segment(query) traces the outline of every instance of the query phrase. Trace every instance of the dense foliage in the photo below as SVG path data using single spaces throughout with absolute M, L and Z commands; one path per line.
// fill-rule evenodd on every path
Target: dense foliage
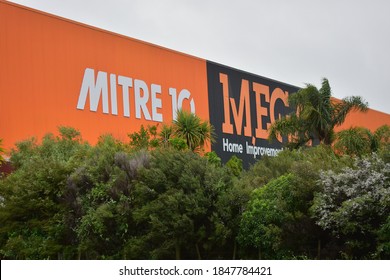
M 390 253 L 390 172 L 388 136 L 386 128 L 377 133 L 381 143 L 377 155 L 366 151 L 358 156 L 335 152 L 328 146 L 283 151 L 276 157 L 264 157 L 247 171 L 242 169 L 242 163 L 236 156 L 224 165 L 215 153 L 197 153 L 207 141 L 191 139 L 178 133 L 176 128 L 165 126 L 159 129 L 155 127 L 142 127 L 139 132 L 129 133 L 129 143 L 123 143 L 108 135 L 102 136 L 94 147 L 83 141 L 79 132 L 71 128 L 61 127 L 58 136 L 48 135 L 39 141 L 32 139 L 18 143 L 10 158 L 15 171 L 0 180 L 0 258 L 5 259 L 264 259 L 390 259 Z
M 4 152 L 4 150 L 2 146 L 2 141 L 4 140 L 0 139 L 0 165 L 3 161 L 3 159 L 2 155 Z
M 390 141 L 390 125 L 383 125 L 378 128 L 375 132 L 371 132 L 371 131 L 363 127 L 352 127 L 348 129 L 340 131 L 336 135 L 336 141 L 334 146 L 335 150 L 341 153 L 346 154 L 357 157 L 369 154 L 373 152 L 386 152 Z
M 385 258 L 390 256 L 390 163 L 385 164 L 381 159 L 374 155 L 372 157 L 356 161 L 353 168 L 345 168 L 341 173 L 337 174 L 332 171 L 322 173 L 320 183 L 322 187 L 322 191 L 316 195 L 312 209 L 317 224 L 325 230 L 331 231 L 332 236 L 343 246 L 343 255 L 347 258 Z
M 343 123 L 350 112 L 354 110 L 365 111 L 368 109 L 368 105 L 360 96 L 350 96 L 338 101 L 332 99 L 332 91 L 328 80 L 324 78 L 320 89 L 311 84 L 307 84 L 306 87 L 301 89 L 294 94 L 289 95 L 288 101 L 290 106 L 296 110 L 290 114 L 284 116 L 274 122 L 271 126 L 269 132 L 269 138 L 273 140 L 285 136 L 288 140 L 288 147 L 293 148 L 300 147 L 317 140 L 322 144 L 329 145 L 333 143 L 335 136 L 335 128 Z

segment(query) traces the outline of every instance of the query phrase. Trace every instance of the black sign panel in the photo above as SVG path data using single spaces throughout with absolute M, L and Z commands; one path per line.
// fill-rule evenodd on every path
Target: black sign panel
M 216 141 L 212 146 L 212 150 L 216 152 L 223 162 L 226 162 L 234 155 L 242 159 L 246 168 L 264 155 L 275 156 L 283 149 L 282 139 L 276 140 L 271 143 L 268 140 L 268 134 L 267 130 L 271 123 L 283 115 L 287 114 L 292 111 L 288 106 L 288 95 L 299 90 L 297 87 L 231 68 L 211 62 L 207 62 L 207 70 L 210 122 L 214 126 L 216 135 Z

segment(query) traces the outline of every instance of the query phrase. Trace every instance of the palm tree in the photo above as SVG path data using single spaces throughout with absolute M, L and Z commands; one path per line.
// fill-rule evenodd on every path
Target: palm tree
M 390 139 L 390 125 L 384 125 L 376 129 L 374 133 L 367 129 L 362 127 L 353 127 L 349 129 L 343 130 L 337 133 L 335 142 L 334 146 L 335 150 L 341 153 L 350 155 L 351 156 L 362 156 L 369 153 L 378 151 L 389 147 Z
M 364 111 L 368 110 L 368 104 L 362 100 L 360 96 L 353 96 L 345 98 L 340 101 L 332 100 L 331 89 L 328 81 L 325 77 L 319 90 L 313 85 L 307 84 L 305 88 L 301 89 L 296 93 L 289 96 L 289 103 L 291 107 L 296 109 L 296 111 L 275 121 L 271 126 L 269 130 L 269 139 L 272 140 L 279 138 L 282 136 L 287 136 L 289 140 L 288 146 L 295 148 L 305 145 L 311 140 L 318 139 L 320 143 L 327 145 L 331 145 L 334 140 L 334 128 L 340 125 L 344 122 L 347 115 L 353 110 Z
M 351 128 L 343 130 L 337 133 L 335 142 L 334 147 L 336 151 L 340 153 L 345 154 L 352 156 L 359 156 L 370 153 L 372 149 L 375 149 L 376 143 L 372 133 L 368 129 L 361 127 L 351 127 Z
M 374 137 L 377 139 L 379 148 L 381 148 L 384 146 L 389 144 L 390 142 L 390 126 L 385 124 L 376 129 L 376 130 L 374 133 Z
M 173 136 L 184 139 L 186 141 L 187 145 L 190 150 L 195 151 L 200 148 L 204 147 L 207 142 L 214 142 L 214 130 L 212 126 L 206 121 L 202 121 L 199 117 L 192 113 L 182 110 L 178 110 L 177 114 L 177 118 L 173 121 L 172 128 Z

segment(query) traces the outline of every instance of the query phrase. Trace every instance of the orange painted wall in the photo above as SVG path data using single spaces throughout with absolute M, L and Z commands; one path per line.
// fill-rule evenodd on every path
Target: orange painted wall
M 340 126 L 336 127 L 336 132 L 341 130 L 346 129 L 353 127 L 364 127 L 369 129 L 373 132 L 379 127 L 386 124 L 390 126 L 390 115 L 382 112 L 371 109 L 365 112 L 361 112 L 353 111 L 349 113 L 344 123 Z
M 84 110 L 77 109 L 77 105 L 85 69 L 90 68 L 95 69 L 95 79 L 98 71 L 106 72 L 109 80 L 110 74 L 120 75 L 133 78 L 144 81 L 150 90 L 152 84 L 160 85 L 162 106 L 156 110 L 163 115 L 163 123 L 169 123 L 172 119 L 172 99 L 168 92 L 170 88 L 176 88 L 178 93 L 183 89 L 188 90 L 195 103 L 196 113 L 203 119 L 209 119 L 209 109 L 206 61 L 198 58 L 140 41 L 61 18 L 5 1 L 0 0 L 0 136 L 3 140 L 4 147 L 8 150 L 17 142 L 34 136 L 39 139 L 48 132 L 56 132 L 59 125 L 72 126 L 81 131 L 84 139 L 94 144 L 101 134 L 110 133 L 121 140 L 127 141 L 127 133 L 139 130 L 141 125 L 156 124 L 156 122 L 135 118 L 134 86 L 129 92 L 130 117 L 124 116 L 121 86 L 117 85 L 118 114 L 113 116 L 109 101 L 110 112 L 106 114 L 102 112 L 102 101 L 95 112 L 90 111 L 88 98 Z M 373 130 L 384 124 L 390 125 L 390 115 L 370 109 L 367 113 L 352 113 L 338 130 L 356 126 L 363 126 Z M 189 108 L 189 99 L 183 103 L 184 108 Z M 152 111 L 151 102 L 147 102 L 148 112 Z M 107 92 L 111 93 L 109 83 Z
M 0 0 L 0 138 L 4 139 L 4 147 L 10 149 L 15 142 L 34 136 L 41 138 L 45 133 L 56 132 L 59 125 L 71 126 L 80 130 L 84 139 L 94 144 L 100 135 L 110 132 L 121 140 L 127 140 L 127 133 L 139 129 L 140 125 L 154 124 L 156 122 L 136 119 L 134 115 L 134 93 L 130 88 L 130 119 L 123 116 L 122 92 L 121 87 L 117 85 L 118 115 L 103 114 L 101 102 L 96 112 L 90 112 L 88 100 L 84 111 L 76 108 L 85 69 L 92 68 L 96 71 L 106 71 L 109 77 L 111 73 L 133 78 L 143 80 L 150 87 L 151 83 L 161 85 L 162 108 L 156 110 L 163 115 L 163 123 L 172 121 L 172 100 L 168 93 L 170 87 L 180 90 L 187 89 L 196 103 L 196 114 L 205 120 L 209 117 L 208 107 L 206 61 L 201 59 L 166 49 L 150 44 L 57 17 L 18 5 Z M 182 108 L 189 108 L 189 100 L 184 100 Z M 151 113 L 150 101 L 147 107 Z

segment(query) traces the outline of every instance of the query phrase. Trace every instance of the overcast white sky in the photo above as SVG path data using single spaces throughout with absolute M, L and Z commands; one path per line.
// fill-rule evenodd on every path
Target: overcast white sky
M 322 77 L 329 79 L 335 97 L 341 98 L 351 95 L 362 95 L 372 108 L 390 114 L 390 0 L 330 0 L 324 1 L 312 0 L 131 0 L 16 0 L 14 2 L 30 7 L 152 43 L 287 83 L 302 87 L 308 82 L 320 87 Z

